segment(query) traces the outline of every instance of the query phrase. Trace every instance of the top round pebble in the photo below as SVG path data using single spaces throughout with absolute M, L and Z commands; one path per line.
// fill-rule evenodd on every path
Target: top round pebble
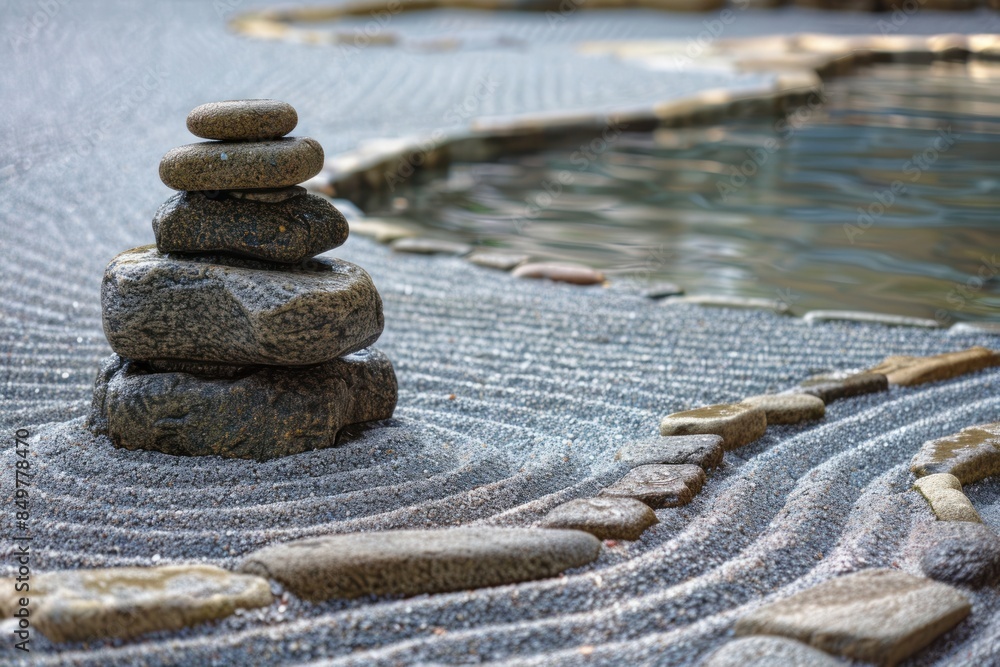
M 194 135 L 207 139 L 226 141 L 242 141 L 275 139 L 285 136 L 295 128 L 298 119 L 296 109 L 284 102 L 267 99 L 249 99 L 207 103 L 196 107 L 187 115 L 187 127 Z

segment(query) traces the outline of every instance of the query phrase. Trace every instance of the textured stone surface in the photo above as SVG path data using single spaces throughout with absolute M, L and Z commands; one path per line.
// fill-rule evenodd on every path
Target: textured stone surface
M 204 142 L 177 147 L 165 154 L 160 163 L 159 174 L 163 183 L 174 190 L 212 190 L 280 188 L 298 184 L 316 175 L 322 169 L 324 158 L 323 148 L 312 138 L 286 138 L 259 142 Z
M 762 408 L 738 404 L 719 404 L 691 410 L 675 413 L 663 418 L 660 424 L 660 435 L 667 436 L 703 434 L 714 434 L 723 437 L 723 447 L 728 451 L 748 444 L 763 436 L 767 426 L 766 413 Z
M 230 615 L 237 609 L 267 606 L 273 601 L 269 582 L 257 576 L 233 573 L 214 566 L 199 565 L 175 565 L 146 568 L 134 567 L 56 571 L 31 574 L 30 590 L 22 594 L 29 599 L 30 623 L 54 642 L 83 641 L 112 637 L 129 638 L 159 630 L 174 630 Z M 13 580 L 4 580 L 0 605 L 5 619 L 17 611 L 20 594 L 15 593 Z
M 522 254 L 510 254 L 486 252 L 475 252 L 467 257 L 467 261 L 482 267 L 505 271 L 510 271 L 529 260 L 529 256 Z
M 738 620 L 735 632 L 740 635 L 755 634 L 778 635 L 799 640 L 830 653 L 887 666 L 895 665 L 923 648 L 956 625 L 970 613 L 971 605 L 964 595 L 950 586 L 894 570 L 871 569 L 837 578 L 760 608 Z
M 428 238 L 403 237 L 391 242 L 392 249 L 397 252 L 428 255 L 455 255 L 459 256 L 468 254 L 473 248 L 469 245 L 464 243 Z
M 801 642 L 781 637 L 760 636 L 737 639 L 726 643 L 703 662 L 701 667 L 838 667 L 844 665 L 841 661 L 824 652 L 811 647 Z
M 911 533 L 906 556 L 916 562 L 924 574 L 936 580 L 953 584 L 977 586 L 991 585 L 1000 580 L 1000 537 L 990 528 L 980 523 L 938 521 L 918 524 Z
M 699 466 L 690 464 L 674 465 L 666 465 L 651 464 L 636 467 L 630 471 L 619 481 L 601 491 L 600 496 L 636 498 L 654 509 L 687 505 L 701 489 L 706 479 L 704 470 Z
M 742 404 L 762 408 L 765 412 L 768 425 L 777 424 L 794 424 L 804 421 L 815 420 L 823 418 L 825 414 L 825 404 L 821 398 L 808 394 L 765 394 L 749 397 L 743 400 Z
M 1000 355 L 987 348 L 977 346 L 962 351 L 924 357 L 900 355 L 887 357 L 881 364 L 872 368 L 871 372 L 885 374 L 890 384 L 909 386 L 944 380 L 985 369 L 1000 364 Z
M 815 376 L 800 383 L 798 388 L 789 393 L 803 393 L 816 396 L 828 404 L 833 401 L 858 395 L 884 391 L 888 390 L 888 380 L 883 374 L 866 372 L 862 373 L 842 374 L 834 373 Z
M 593 535 L 599 539 L 637 540 L 646 529 L 658 522 L 656 515 L 648 505 L 634 498 L 605 496 L 601 497 L 576 499 L 558 506 L 548 513 L 540 525 L 546 528 L 582 530 Z
M 291 132 L 296 126 L 298 119 L 295 109 L 285 102 L 267 99 L 249 99 L 207 103 L 196 107 L 187 116 L 187 128 L 192 134 L 207 139 L 227 141 L 254 140 L 262 140 L 279 138 Z
M 269 203 L 278 203 L 297 196 L 308 194 L 306 188 L 296 185 L 279 188 L 252 189 L 246 190 L 232 190 L 218 191 L 218 195 L 237 199 L 241 199 Z
M 927 501 L 938 520 L 947 521 L 981 522 L 980 516 L 963 492 L 960 481 L 951 474 L 934 474 L 918 479 L 915 483 L 915 487 Z
M 115 446 L 127 449 L 143 449 L 184 456 L 217 456 L 263 460 L 334 446 L 338 431 L 345 425 L 391 418 L 397 401 L 397 383 L 390 360 L 378 350 L 364 350 L 346 357 L 303 369 L 264 368 L 229 378 L 205 378 L 181 372 L 149 372 L 142 364 L 113 355 L 104 360 L 96 382 L 89 424 L 95 432 L 109 436 Z
M 263 260 L 288 263 L 296 263 L 342 245 L 348 237 L 348 222 L 326 199 L 313 195 L 296 196 L 276 203 L 240 198 L 211 198 L 200 192 L 181 192 L 168 199 L 157 211 L 152 222 L 158 249 L 162 252 L 228 252 Z
M 229 364 L 304 365 L 319 363 L 362 349 L 377 340 L 384 326 L 381 300 L 368 274 L 362 268 L 340 260 L 313 259 L 290 267 L 228 257 L 190 255 L 181 257 L 159 253 L 152 245 L 122 252 L 107 267 L 101 289 L 104 332 L 113 350 L 125 357 L 144 360 L 179 360 Z
M 968 484 L 1000 473 L 1000 421 L 966 428 L 953 435 L 928 441 L 923 444 L 911 463 L 911 470 L 917 477 L 938 473 L 947 473 L 955 476 L 963 484 Z
M 564 263 L 530 263 L 518 266 L 513 272 L 514 277 L 536 279 L 546 279 L 554 281 L 580 285 L 593 285 L 603 283 L 605 279 L 604 273 L 585 266 Z
M 271 546 L 249 554 L 240 567 L 240 571 L 274 578 L 298 596 L 314 601 L 335 598 L 353 598 L 366 595 L 418 595 L 500 585 L 549 577 L 570 568 L 585 565 L 598 557 L 601 547 L 597 538 L 581 531 L 479 527 L 437 530 L 406 530 L 332 535 L 307 539 Z
M 617 453 L 615 458 L 638 465 L 657 464 L 690 464 L 697 465 L 707 470 L 718 466 L 722 463 L 724 453 L 723 438 L 717 435 L 708 434 L 704 435 L 676 436 L 663 437 L 657 436 L 634 441 L 627 444 Z

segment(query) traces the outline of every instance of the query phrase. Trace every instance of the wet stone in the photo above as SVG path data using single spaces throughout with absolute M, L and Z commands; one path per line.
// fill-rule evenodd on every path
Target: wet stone
M 762 607 L 739 619 L 735 628 L 737 635 L 761 634 L 782 636 L 801 641 L 828 653 L 887 666 L 895 665 L 922 649 L 963 620 L 971 612 L 971 605 L 963 594 L 950 586 L 895 570 L 871 569 L 840 577 Z
M 722 436 L 708 434 L 707 435 L 673 436 L 666 437 L 656 436 L 631 442 L 624 446 L 616 455 L 615 459 L 638 465 L 659 464 L 694 464 L 706 470 L 722 465 L 724 451 Z
M 513 276 L 520 278 L 539 279 L 545 279 L 556 282 L 562 282 L 579 285 L 594 285 L 603 283 L 605 279 L 604 274 L 592 268 L 580 265 L 553 263 L 529 263 L 517 267 L 513 272 Z
M 947 473 L 955 476 L 963 484 L 968 484 L 1000 473 L 1000 421 L 988 424 L 968 427 L 953 435 L 925 442 L 911 462 L 911 471 L 919 477 L 939 473 Z
M 175 190 L 202 191 L 282 188 L 304 182 L 321 171 L 324 161 L 324 153 L 319 143 L 309 138 L 286 138 L 256 142 L 207 142 L 185 145 L 172 149 L 162 158 L 159 169 L 160 178 L 164 184 Z
M 664 418 L 660 424 L 660 435 L 665 436 L 672 436 L 702 434 L 713 434 L 723 437 L 723 447 L 727 451 L 746 445 L 760 438 L 765 432 L 767 424 L 766 413 L 762 408 L 739 404 L 720 404 L 672 414 Z
M 989 586 L 1000 580 L 1000 537 L 988 527 L 980 523 L 936 521 L 917 525 L 911 534 L 906 554 L 918 563 L 921 570 L 925 575 L 939 581 L 952 584 L 978 586 Z
M 330 535 L 274 545 L 249 554 L 240 566 L 240 571 L 275 579 L 299 597 L 314 601 L 338 598 L 355 598 L 367 595 L 414 595 L 462 590 L 529 581 L 553 576 L 565 570 L 590 563 L 600 555 L 601 545 L 599 539 L 582 531 L 484 527 L 463 528 L 436 530 L 406 530 Z
M 749 397 L 743 400 L 742 404 L 762 408 L 765 412 L 768 425 L 789 424 L 796 424 L 801 422 L 822 419 L 825 415 L 825 404 L 821 398 L 808 394 L 767 394 Z
M 368 274 L 362 268 L 340 260 L 315 259 L 293 265 L 281 265 L 234 257 L 161 254 L 152 245 L 123 252 L 107 266 L 102 287 L 102 303 L 105 334 L 113 350 L 124 357 L 141 360 L 188 361 L 238 365 L 298 366 L 320 363 L 365 348 L 379 338 L 384 325 L 381 300 Z
M 181 192 L 168 199 L 159 209 L 152 221 L 158 249 L 162 252 L 226 252 L 268 261 L 287 263 L 296 263 L 342 245 L 348 237 L 347 220 L 323 198 L 307 194 L 275 203 L 266 203 L 250 199 L 219 198 L 214 199 L 197 192 Z
M 305 369 L 260 368 L 234 377 L 208 378 L 181 372 L 150 372 L 139 363 L 113 355 L 105 359 L 97 378 L 89 422 L 92 431 L 107 436 L 116 447 L 157 451 L 178 456 L 210 456 L 265 460 L 333 446 L 340 428 L 351 424 L 388 419 L 393 414 L 397 398 L 397 381 L 390 361 L 382 352 L 369 349 Z
M 186 121 L 188 130 L 196 136 L 207 139 L 228 141 L 277 139 L 294 130 L 298 120 L 297 113 L 291 105 L 281 101 L 266 99 L 248 99 L 208 103 L 198 106 L 189 113 Z
M 888 391 L 888 381 L 884 374 L 865 372 L 863 373 L 843 374 L 835 373 L 816 376 L 803 381 L 798 388 L 789 393 L 802 393 L 816 396 L 828 404 L 833 401 L 854 396 L 884 391 Z
M 396 252 L 427 255 L 449 255 L 460 256 L 468 254 L 473 249 L 470 245 L 462 243 L 426 238 L 410 238 L 396 239 L 389 246 Z
M 870 371 L 886 375 L 890 384 L 905 386 L 912 386 L 935 381 L 942 381 L 995 366 L 1000 364 L 1000 355 L 987 348 L 977 346 L 967 350 L 925 357 L 909 356 L 890 356 Z
M 649 506 L 633 497 L 604 497 L 576 499 L 560 505 L 549 512 L 540 525 L 545 528 L 568 529 L 580 530 L 591 534 L 600 539 L 637 540 L 646 529 L 658 522 L 655 514 Z
M 728 642 L 708 657 L 700 667 L 843 667 L 842 662 L 826 653 L 801 642 L 780 637 L 759 636 L 743 638 Z
M 980 516 L 963 492 L 960 481 L 951 474 L 933 474 L 917 480 L 914 486 L 927 501 L 936 517 L 942 521 L 982 522 Z
M 131 567 L 32 573 L 30 595 L 31 624 L 53 642 L 86 641 L 105 638 L 130 638 L 154 631 L 175 630 L 231 615 L 236 609 L 264 607 L 272 603 L 269 581 L 259 577 L 233 573 L 210 565 L 172 565 L 151 568 Z M 10 617 L 17 608 L 19 594 L 15 594 L 13 580 L 4 580 L 0 606 L 5 617 Z
M 599 496 L 635 498 L 655 509 L 687 505 L 701 489 L 706 479 L 705 472 L 700 466 L 688 464 L 682 465 L 645 465 L 637 467 L 628 472 L 621 480 L 601 491 Z

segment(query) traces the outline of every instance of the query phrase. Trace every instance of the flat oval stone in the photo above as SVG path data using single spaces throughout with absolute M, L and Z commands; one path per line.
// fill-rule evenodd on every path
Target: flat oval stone
M 378 350 L 368 349 L 338 359 L 301 369 L 267 367 L 248 369 L 228 377 L 208 378 L 179 371 L 152 372 L 139 362 L 112 355 L 104 361 L 96 383 L 89 425 L 94 432 L 108 436 L 117 448 L 150 450 L 178 456 L 213 456 L 265 460 L 333 446 L 340 429 L 347 425 L 391 418 L 397 401 L 397 382 L 390 360 Z
M 609 497 L 579 498 L 560 505 L 550 511 L 539 525 L 546 528 L 582 530 L 600 539 L 637 540 L 646 529 L 659 522 L 656 515 L 648 505 L 632 497 Z
M 593 535 L 579 531 L 485 527 L 463 528 L 435 530 L 397 530 L 322 536 L 271 546 L 249 554 L 239 567 L 239 571 L 275 579 L 299 597 L 313 601 L 337 598 L 354 598 L 366 595 L 414 595 L 462 590 L 541 579 L 593 561 L 600 555 L 601 544 Z
M 871 369 L 871 372 L 885 374 L 889 383 L 902 386 L 912 386 L 935 381 L 942 381 L 995 366 L 1000 364 L 1000 354 L 984 347 L 976 346 L 966 350 L 924 357 L 912 356 L 890 356 L 877 366 Z
M 720 466 L 724 457 L 723 437 L 707 433 L 706 435 L 675 436 L 664 437 L 656 436 L 631 442 L 625 445 L 616 455 L 615 460 L 621 460 L 637 465 L 660 464 L 695 464 L 706 470 Z
M 981 522 L 981 518 L 976 510 L 963 491 L 960 481 L 953 474 L 939 473 L 920 478 L 915 482 L 914 486 L 927 501 L 936 517 L 940 520 L 945 521 Z
M 600 496 L 622 497 L 635 498 L 655 509 L 687 505 L 701 489 L 706 479 L 704 469 L 695 465 L 685 464 L 683 465 L 645 465 L 634 468 L 619 481 L 601 491 Z
M 762 408 L 739 404 L 719 404 L 672 414 L 662 419 L 659 432 L 664 436 L 703 434 L 714 434 L 723 437 L 723 447 L 728 451 L 748 444 L 758 439 L 764 434 L 767 425 L 766 414 Z
M 987 526 L 979 523 L 952 521 L 933 521 L 915 526 L 907 546 L 907 555 L 918 563 L 924 574 L 938 581 L 954 584 L 978 586 L 991 585 L 1000 580 L 1000 537 Z
M 969 484 L 991 476 L 1000 474 L 1000 421 L 965 428 L 955 434 L 925 442 L 911 461 L 911 471 L 919 477 L 939 473 L 947 473 L 953 475 L 963 484 Z
M 102 286 L 102 303 L 105 334 L 113 350 L 124 357 L 140 360 L 175 360 L 240 365 L 302 366 L 320 363 L 357 351 L 377 341 L 384 324 L 381 300 L 368 274 L 362 268 L 340 260 L 314 259 L 294 265 L 281 265 L 231 257 L 188 255 L 183 257 L 159 253 L 153 245 L 122 252 L 107 266 Z
M 800 422 L 820 419 L 825 416 L 825 403 L 818 397 L 808 394 L 793 394 L 769 394 L 754 396 L 743 399 L 742 404 L 763 408 L 765 412 L 767 424 L 796 424 Z
M 298 120 L 297 113 L 291 105 L 281 101 L 266 99 L 247 99 L 207 103 L 196 107 L 187 115 L 187 127 L 192 134 L 207 139 L 229 141 L 250 140 L 255 141 L 279 138 L 291 132 L 295 127 Z
M 259 142 L 207 142 L 185 145 L 170 150 L 161 160 L 159 174 L 163 183 L 174 190 L 199 190 L 203 191 L 241 189 L 282 188 L 304 182 L 321 171 L 324 160 L 324 153 L 319 143 L 310 138 L 286 138 Z
M 556 282 L 562 282 L 579 285 L 594 285 L 604 283 L 605 277 L 603 273 L 589 267 L 581 265 L 556 263 L 529 263 L 518 266 L 513 272 L 513 277 L 536 279 L 546 279 Z
M 818 397 L 827 404 L 833 401 L 864 394 L 884 391 L 888 390 L 888 380 L 884 374 L 868 372 L 860 373 L 834 373 L 815 376 L 802 382 L 797 389 L 789 393 L 804 393 Z
M 428 238 L 422 238 L 404 237 L 391 242 L 390 247 L 396 252 L 427 255 L 447 255 L 460 256 L 468 254 L 473 248 L 469 245 L 464 243 Z
M 130 638 L 154 631 L 175 630 L 231 615 L 236 609 L 268 606 L 273 601 L 269 582 L 257 576 L 233 573 L 214 566 L 197 564 L 153 567 L 130 567 L 99 569 L 85 569 L 32 573 L 30 584 L 30 622 L 53 642 L 76 642 L 107 638 Z M 3 580 L 3 593 L 0 597 L 0 607 L 5 617 L 10 617 L 17 607 L 17 598 L 25 594 L 14 594 L 14 579 Z
M 156 212 L 152 224 L 159 252 L 180 252 L 197 253 L 226 252 L 273 262 L 296 263 L 342 245 L 347 239 L 349 230 L 347 220 L 331 204 L 321 197 L 305 194 L 273 203 L 231 197 L 211 198 L 200 192 L 180 192 L 168 199 Z

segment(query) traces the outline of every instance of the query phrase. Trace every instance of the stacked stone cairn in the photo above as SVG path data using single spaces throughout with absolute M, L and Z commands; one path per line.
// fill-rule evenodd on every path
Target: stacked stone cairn
M 380 296 L 366 271 L 346 261 L 314 257 L 344 243 L 349 231 L 346 219 L 326 200 L 296 185 L 320 173 L 324 158 L 322 147 L 311 138 L 286 137 L 299 120 L 291 105 L 273 100 L 244 100 L 205 104 L 194 109 L 186 120 L 190 132 L 209 141 L 177 147 L 163 156 L 158 173 L 168 187 L 181 191 L 161 205 L 152 222 L 157 244 L 121 252 L 106 268 L 102 288 L 103 326 L 114 354 L 103 362 L 96 384 L 89 426 L 121 448 L 154 450 L 175 455 L 213 455 L 264 460 L 334 445 L 342 426 L 392 417 L 397 397 L 396 378 L 389 358 L 370 347 L 382 333 L 384 322 Z

